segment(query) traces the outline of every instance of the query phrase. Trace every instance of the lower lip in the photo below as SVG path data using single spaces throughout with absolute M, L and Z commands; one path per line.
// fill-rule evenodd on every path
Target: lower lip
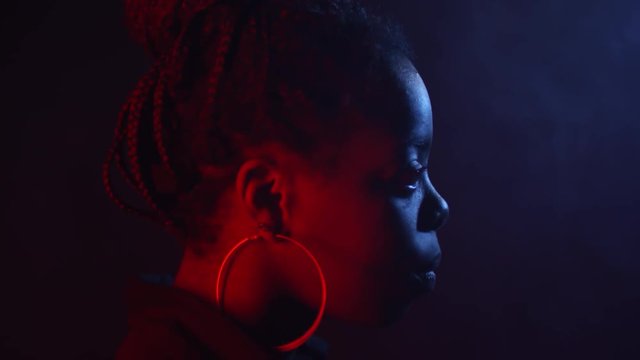
M 436 275 L 434 271 L 430 271 L 425 273 L 411 273 L 410 278 L 411 288 L 413 295 L 419 295 L 430 292 L 434 289 L 436 281 Z

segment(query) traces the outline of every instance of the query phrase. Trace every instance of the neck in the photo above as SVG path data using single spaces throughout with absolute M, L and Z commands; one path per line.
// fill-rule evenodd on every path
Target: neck
M 302 299 L 311 297 L 319 300 L 320 295 L 309 294 L 309 282 L 318 291 L 314 281 L 317 276 L 312 269 L 298 269 L 299 255 L 292 257 L 290 248 L 285 244 L 277 244 L 261 240 L 251 241 L 236 251 L 227 262 L 220 282 L 221 300 L 219 305 L 216 300 L 216 281 L 223 259 L 233 246 L 207 245 L 196 252 L 191 248 L 186 249 L 178 272 L 176 276 L 175 286 L 191 292 L 220 307 L 233 321 L 237 323 L 258 341 L 273 346 L 285 343 L 301 336 L 310 326 L 316 314 L 316 310 Z

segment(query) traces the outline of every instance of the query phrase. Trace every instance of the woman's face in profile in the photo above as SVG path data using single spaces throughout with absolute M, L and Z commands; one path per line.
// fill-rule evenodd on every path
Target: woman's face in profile
M 432 139 L 432 117 L 430 101 L 423 81 L 411 63 L 405 59 L 397 59 L 391 69 L 388 83 L 384 90 L 384 104 L 377 105 L 375 112 L 383 119 L 355 131 L 354 136 L 339 149 L 337 170 L 328 177 L 315 176 L 310 172 L 301 172 L 295 179 L 296 194 L 291 219 L 291 233 L 305 242 L 317 257 L 324 271 L 328 288 L 327 314 L 333 317 L 368 325 L 387 325 L 399 318 L 421 291 L 413 273 L 433 270 L 440 261 L 440 249 L 435 232 L 449 216 L 447 202 L 437 193 L 426 172 L 417 172 L 420 168 L 426 166 Z

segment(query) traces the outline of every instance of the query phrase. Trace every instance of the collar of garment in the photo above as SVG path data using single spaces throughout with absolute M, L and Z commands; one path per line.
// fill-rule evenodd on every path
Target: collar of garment
M 168 275 L 143 275 L 138 278 L 131 279 L 126 290 L 126 298 L 129 311 L 129 322 L 131 327 L 137 321 L 161 321 L 170 322 L 180 327 L 191 335 L 212 353 L 224 359 L 228 358 L 306 360 L 321 360 L 326 358 L 328 346 L 324 340 L 316 336 L 311 337 L 306 343 L 293 351 L 286 353 L 281 353 L 265 345 L 261 344 L 251 337 L 215 306 L 195 295 L 184 290 L 172 286 L 173 278 Z

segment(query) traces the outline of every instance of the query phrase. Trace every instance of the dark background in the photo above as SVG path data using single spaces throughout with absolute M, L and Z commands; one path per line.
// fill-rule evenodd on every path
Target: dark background
M 326 321 L 319 333 L 330 342 L 332 358 L 415 359 L 640 359 L 640 265 L 639 256 L 640 196 L 640 109 L 640 2 L 635 0 L 561 1 L 460 0 L 442 1 L 384 1 L 383 8 L 404 24 L 419 56 L 417 64 L 430 91 L 434 110 L 435 141 L 431 161 L 431 178 L 451 205 L 451 219 L 439 234 L 444 255 L 436 292 L 418 302 L 400 324 L 385 330 L 363 330 Z M 131 44 L 122 25 L 120 1 L 61 1 L 47 3 L 11 2 L 2 6 L 0 73 L 2 181 L 2 234 L 0 267 L 0 358 L 84 359 L 109 358 L 126 330 L 121 290 L 128 275 L 141 272 L 167 272 L 177 267 L 179 248 L 155 226 L 121 213 L 107 198 L 101 185 L 100 166 L 112 135 L 119 106 L 147 65 L 141 50 Z

